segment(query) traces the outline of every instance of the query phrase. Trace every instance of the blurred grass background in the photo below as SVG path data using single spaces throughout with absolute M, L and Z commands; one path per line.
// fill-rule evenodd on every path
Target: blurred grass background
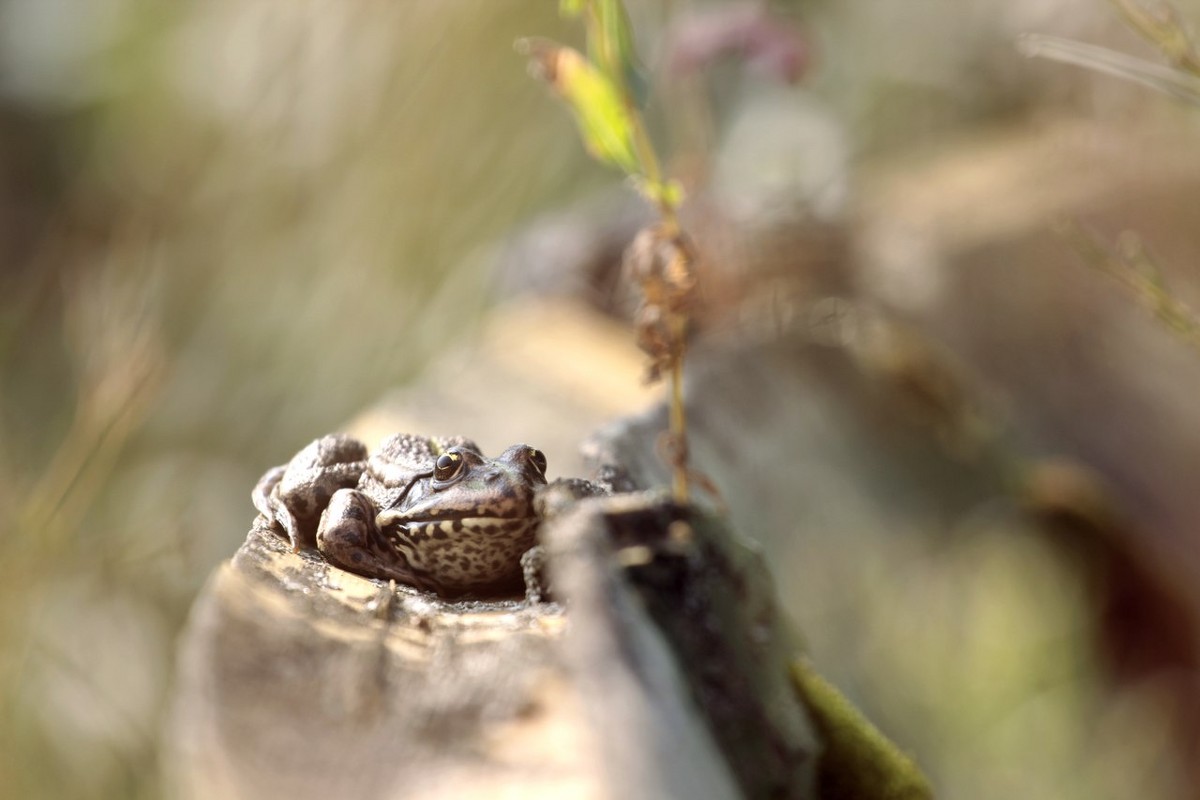
M 0 547 L 0 697 L 0 794 L 6 797 L 157 797 L 157 739 L 176 634 L 191 599 L 214 564 L 234 551 L 251 515 L 246 493 L 263 468 L 322 431 L 331 430 L 474 328 L 487 301 L 488 277 L 467 256 L 539 206 L 588 180 L 568 121 L 554 114 L 511 50 L 517 35 L 560 29 L 554 4 L 525 2 L 183 3 L 138 0 L 81 4 L 36 0 L 3 3 L 2 224 L 0 503 L 6 523 Z
M 301 0 L 89 0 L 1 0 L 0 5 L 0 718 L 0 797 L 159 797 L 159 739 L 177 631 L 207 573 L 238 546 L 252 515 L 247 493 L 262 470 L 353 415 L 475 331 L 493 296 L 486 247 L 538 211 L 567 204 L 615 180 L 585 158 L 569 119 L 525 73 L 511 43 L 526 34 L 578 41 L 550 0 Z M 1081 589 L 1048 550 L 1033 542 L 997 544 L 986 537 L 941 554 L 930 574 L 904 580 L 913 603 L 945 624 L 915 631 L 880 607 L 874 647 L 905 654 L 896 669 L 951 686 L 972 675 L 950 717 L 898 700 L 893 726 L 928 731 L 921 756 L 941 744 L 950 763 L 931 766 L 944 786 L 993 785 L 997 796 L 1097 797 L 1170 784 L 1150 770 L 1165 744 L 1143 737 L 1132 747 L 1118 732 L 1144 711 L 1137 703 L 1097 712 L 1083 649 Z M 1099 1 L 778 3 L 807 25 L 817 50 L 809 92 L 837 118 L 850 159 L 936 148 L 944 136 L 980 122 L 1020 118 L 1041 107 L 1068 105 L 1117 113 L 1144 107 L 1142 98 L 1019 60 L 1011 40 L 1026 29 L 1088 38 L 1112 30 Z M 638 29 L 652 45 L 664 22 L 698 3 L 631 3 Z M 748 84 L 716 74 L 712 105 L 718 128 L 734 115 Z M 982 620 L 1005 632 L 966 652 L 939 632 Z M 889 552 L 873 549 L 864 567 L 887 585 Z M 1115 764 L 1076 781 L 1094 751 Z M 1014 719 L 1003 711 L 1023 702 L 1032 720 Z M 1058 705 L 1032 703 L 1039 692 L 1058 693 Z M 921 550 L 916 536 L 888 547 Z

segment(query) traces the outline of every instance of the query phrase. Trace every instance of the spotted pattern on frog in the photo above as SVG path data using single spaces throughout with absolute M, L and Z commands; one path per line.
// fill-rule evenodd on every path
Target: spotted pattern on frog
M 513 445 L 495 459 L 485 457 L 474 443 L 462 437 L 430 438 L 398 433 L 385 439 L 371 458 L 364 460 L 365 446 L 350 437 L 338 434 L 317 439 L 285 466 L 268 471 L 255 489 L 253 501 L 266 518 L 286 532 L 294 548 L 315 544 L 329 562 L 369 577 L 392 579 L 446 596 L 499 594 L 519 589 L 523 581 L 521 557 L 535 545 L 539 517 L 534 503 L 537 488 L 545 486 L 546 457 L 528 445 Z

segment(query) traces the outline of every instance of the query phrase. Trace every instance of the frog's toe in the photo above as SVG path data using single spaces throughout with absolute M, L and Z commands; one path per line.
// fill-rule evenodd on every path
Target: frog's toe
M 274 489 L 279 483 L 286 469 L 286 466 L 277 466 L 267 471 L 257 483 L 252 492 L 251 497 L 254 507 L 269 520 L 274 520 L 275 516 L 272 500 Z
M 292 553 L 299 553 L 303 540 L 303 538 L 293 517 L 289 515 L 285 521 L 285 527 L 291 545 Z
M 291 544 L 293 553 L 298 552 L 304 544 L 313 545 L 313 539 L 311 527 L 306 531 L 302 521 L 290 510 L 286 504 L 274 497 L 270 505 L 272 511 L 268 516 L 274 528 L 281 528 Z

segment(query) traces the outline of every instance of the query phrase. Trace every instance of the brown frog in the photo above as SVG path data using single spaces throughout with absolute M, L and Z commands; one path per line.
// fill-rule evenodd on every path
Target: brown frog
M 545 455 L 528 445 L 513 445 L 495 459 L 485 457 L 475 443 L 462 437 L 434 438 L 399 433 L 384 439 L 373 456 L 359 440 L 340 433 L 319 438 L 300 451 L 288 464 L 268 470 L 253 491 L 253 503 L 268 520 L 286 533 L 294 549 L 315 545 L 330 563 L 368 577 L 390 579 L 447 596 L 489 596 L 519 590 L 531 559 L 522 559 L 536 544 L 536 529 L 541 519 L 535 502 L 538 489 L 547 485 Z M 568 481 L 579 496 L 604 491 L 584 481 Z

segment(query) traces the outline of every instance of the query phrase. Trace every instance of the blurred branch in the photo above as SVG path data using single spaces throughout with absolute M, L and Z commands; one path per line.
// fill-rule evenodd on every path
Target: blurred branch
M 1165 0 L 1155 0 L 1148 6 L 1133 0 L 1110 0 L 1131 27 L 1164 54 L 1172 65 L 1195 76 L 1200 76 L 1200 57 L 1177 9 Z
M 1079 66 L 1140 84 L 1196 105 L 1200 105 L 1200 80 L 1193 74 L 1135 57 L 1109 48 L 1068 39 L 1038 34 L 1026 34 L 1018 39 L 1018 51 L 1029 57 L 1039 57 Z
M 1030 57 L 1040 57 L 1074 65 L 1138 83 L 1195 105 L 1200 105 L 1200 57 L 1178 11 L 1165 0 L 1153 0 L 1149 6 L 1135 0 L 1109 0 L 1133 30 L 1162 53 L 1171 66 L 1166 66 L 1142 59 L 1102 46 L 1040 34 L 1028 34 L 1018 38 L 1017 47 L 1021 53 Z
M 149 278 L 156 270 L 149 260 L 147 238 L 136 234 L 112 246 L 104 261 L 90 272 L 81 269 L 66 280 L 62 330 L 75 367 L 76 397 L 71 425 L 43 471 L 13 502 L 14 531 L 1 542 L 7 576 L 18 585 L 31 562 L 59 559 L 81 527 L 97 496 L 103 489 L 124 446 L 144 420 L 162 382 L 166 364 L 158 324 L 154 316 L 156 284 Z
M 1132 294 L 1161 322 L 1187 344 L 1200 351 L 1200 316 L 1175 296 L 1164 280 L 1161 267 L 1145 247 L 1139 236 L 1129 231 L 1123 232 L 1114 247 L 1101 239 L 1099 235 L 1074 222 L 1059 225 L 1060 233 L 1072 244 L 1089 265 L 1114 278 Z
M 1172 66 L 1164 66 L 1103 47 L 1076 41 L 1032 34 L 1021 37 L 1018 49 L 1027 56 L 1047 58 L 1084 67 L 1144 85 L 1200 107 L 1200 56 L 1179 12 L 1165 0 L 1152 0 L 1148 5 L 1138 0 L 1109 0 L 1131 28 L 1163 54 Z M 1135 233 L 1128 231 L 1121 234 L 1114 248 L 1077 223 L 1062 223 L 1059 230 L 1091 266 L 1115 278 L 1180 339 L 1200 351 L 1200 317 L 1177 298 L 1165 284 L 1162 270 Z

